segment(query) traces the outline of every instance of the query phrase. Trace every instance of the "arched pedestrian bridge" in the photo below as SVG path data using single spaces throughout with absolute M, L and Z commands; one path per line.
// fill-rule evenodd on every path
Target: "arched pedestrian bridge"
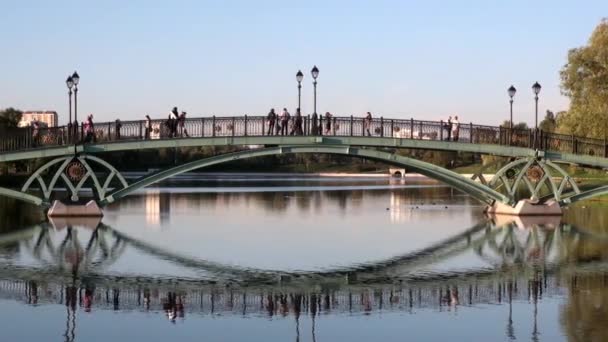
M 97 203 L 103 205 L 113 202 L 141 188 L 185 172 L 240 159 L 291 153 L 328 153 L 375 160 L 417 172 L 450 185 L 490 205 L 498 203 L 513 207 L 522 199 L 529 198 L 540 204 L 551 202 L 564 206 L 577 201 L 608 193 L 608 185 L 582 190 L 559 164 L 572 164 L 595 168 L 608 168 L 608 145 L 605 140 L 585 138 L 531 130 L 513 130 L 506 128 L 461 123 L 456 131 L 444 122 L 392 119 L 381 118 L 370 121 L 352 117 L 333 117 L 329 120 L 307 116 L 299 120 L 291 119 L 288 133 L 295 125 L 294 135 L 277 135 L 266 117 L 238 117 L 208 117 L 188 119 L 173 132 L 163 120 L 96 123 L 93 137 L 88 142 L 82 129 L 62 127 L 34 130 L 30 128 L 11 130 L 0 139 L 0 162 L 11 162 L 45 158 L 47 162 L 35 171 L 23 185 L 16 189 L 0 188 L 0 194 L 42 206 L 48 206 L 57 196 L 58 189 L 68 189 L 68 201 L 78 201 L 81 190 L 86 187 L 94 189 Z M 128 183 L 118 170 L 103 159 L 103 154 L 133 150 L 188 147 L 233 146 L 242 150 L 174 166 Z M 492 180 L 476 181 L 436 165 L 398 154 L 398 149 L 409 149 L 464 152 L 509 157 L 511 162 L 500 169 Z

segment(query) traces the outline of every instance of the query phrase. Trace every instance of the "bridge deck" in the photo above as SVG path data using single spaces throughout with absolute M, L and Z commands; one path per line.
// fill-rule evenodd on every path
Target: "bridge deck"
M 546 158 L 596 167 L 608 167 L 608 148 L 605 140 L 571 136 L 532 130 L 518 130 L 499 127 L 469 124 L 460 124 L 458 130 L 454 131 L 444 122 L 378 118 L 371 121 L 352 117 L 332 117 L 329 123 L 323 116 L 317 120 L 307 116 L 297 121 L 292 117 L 288 125 L 287 134 L 295 128 L 294 135 L 277 135 L 277 129 L 269 130 L 271 125 L 267 117 L 255 116 L 236 117 L 213 117 L 191 118 L 177 124 L 177 128 L 173 132 L 165 120 L 112 122 L 95 123 L 94 137 L 86 144 L 87 138 L 82 126 L 72 131 L 65 126 L 34 130 L 30 128 L 17 129 L 7 132 L 0 141 L 0 162 L 67 155 L 77 152 L 100 152 L 139 149 L 198 146 L 249 145 L 309 145 L 314 144 L 404 148 L 470 152 L 515 157 L 532 156 L 537 149 L 544 152 Z

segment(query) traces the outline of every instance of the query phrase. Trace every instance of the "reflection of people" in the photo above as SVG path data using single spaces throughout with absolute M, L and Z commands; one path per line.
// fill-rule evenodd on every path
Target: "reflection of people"
M 120 310 L 119 309 L 119 302 L 120 290 L 116 288 L 114 289 L 113 290 L 113 309 L 116 311 Z
M 38 303 L 38 287 L 36 282 L 34 281 L 29 281 L 28 292 L 28 304 L 34 304 L 34 305 Z
M 450 292 L 450 305 L 455 306 L 456 306 L 459 304 L 458 295 L 458 288 L 455 286 L 453 286 Z
M 93 296 L 94 288 L 92 287 L 87 286 L 85 289 L 84 302 L 83 300 L 84 304 L 85 312 L 91 312 L 92 304 L 93 300 Z
M 266 309 L 268 313 L 268 314 L 271 318 L 274 314 L 274 301 L 272 297 L 273 296 L 269 294 L 267 297 L 267 304 Z
M 65 291 L 66 305 L 66 307 L 70 308 L 72 311 L 75 310 L 76 306 L 77 296 L 77 288 L 74 286 L 68 286 Z
M 150 309 L 150 290 L 146 288 L 144 291 L 143 297 L 144 297 L 143 301 L 145 309 L 148 310 Z
M 182 295 L 178 295 L 174 292 L 168 292 L 166 298 L 163 302 L 163 309 L 168 319 L 174 324 L 176 317 L 184 318 L 185 314 L 184 313 L 184 305 Z

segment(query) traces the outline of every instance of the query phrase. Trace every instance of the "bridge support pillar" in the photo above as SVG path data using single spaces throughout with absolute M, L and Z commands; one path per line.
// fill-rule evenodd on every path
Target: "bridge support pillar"
M 538 204 L 528 199 L 518 201 L 514 208 L 506 204 L 497 202 L 493 205 L 488 207 L 485 211 L 489 214 L 514 215 L 515 216 L 549 216 L 562 215 L 562 210 L 558 202 L 551 200 L 542 204 Z
M 85 204 L 81 205 L 66 205 L 56 199 L 46 215 L 49 217 L 102 217 L 103 213 L 101 209 L 96 202 L 92 200 Z
M 406 169 L 404 168 L 389 168 L 389 175 L 393 177 L 404 178 L 406 174 Z

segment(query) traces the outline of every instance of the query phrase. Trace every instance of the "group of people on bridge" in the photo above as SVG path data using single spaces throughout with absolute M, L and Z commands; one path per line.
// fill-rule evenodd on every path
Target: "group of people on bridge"
M 297 108 L 293 118 L 285 107 L 279 116 L 272 107 L 266 117 L 268 123 L 268 127 L 266 135 L 304 135 L 303 123 L 303 119 L 300 108 Z M 312 114 L 311 129 L 311 134 L 320 134 L 324 133 L 326 135 L 330 134 L 332 130 L 332 120 L 333 116 L 330 112 L 326 112 L 323 117 L 325 123 L 321 123 L 321 118 L 315 113 Z M 364 118 L 364 129 L 368 136 L 371 136 L 372 116 L 371 112 L 367 112 Z
M 296 108 L 295 113 L 291 115 L 285 107 L 279 115 L 272 107 L 265 117 L 258 117 L 262 125 L 252 131 L 247 131 L 247 115 L 244 116 L 245 123 L 243 132 L 237 134 L 259 134 L 271 136 L 333 135 L 340 134 L 337 129 L 343 129 L 344 119 L 336 118 L 332 113 L 327 112 L 323 115 L 317 115 L 317 113 L 304 117 L 301 112 L 300 108 Z M 141 139 L 178 138 L 190 138 L 192 133 L 196 136 L 205 136 L 205 121 L 192 120 L 187 122 L 185 111 L 178 111 L 178 107 L 173 107 L 166 120 L 153 120 L 149 115 L 145 115 L 145 120 L 138 122 L 135 126 L 132 122 L 128 123 L 125 138 L 137 136 Z M 123 124 L 119 118 L 112 123 L 102 124 L 100 129 L 96 131 L 93 119 L 93 114 L 89 114 L 84 122 L 80 126 L 77 121 L 67 124 L 67 130 L 61 129 L 59 135 L 62 141 L 86 143 L 93 143 L 99 140 L 118 140 L 122 139 Z M 363 136 L 386 135 L 400 137 L 429 138 L 433 133 L 423 132 L 422 126 L 415 132 L 413 126 L 406 128 L 395 127 L 395 132 L 386 133 L 382 118 L 378 121 L 373 119 L 371 112 L 366 112 L 364 116 L 359 119 L 350 118 L 350 134 L 353 134 L 353 122 L 357 122 L 359 135 Z M 437 126 L 436 136 L 449 141 L 458 141 L 460 128 L 458 116 L 450 116 L 441 126 Z M 52 140 L 47 139 L 49 133 L 42 133 L 44 128 L 37 122 L 33 122 L 31 126 L 32 146 L 38 146 L 45 145 Z M 236 127 L 232 118 L 232 125 L 224 118 L 216 125 L 214 116 L 211 136 L 219 132 L 230 132 L 235 135 Z

